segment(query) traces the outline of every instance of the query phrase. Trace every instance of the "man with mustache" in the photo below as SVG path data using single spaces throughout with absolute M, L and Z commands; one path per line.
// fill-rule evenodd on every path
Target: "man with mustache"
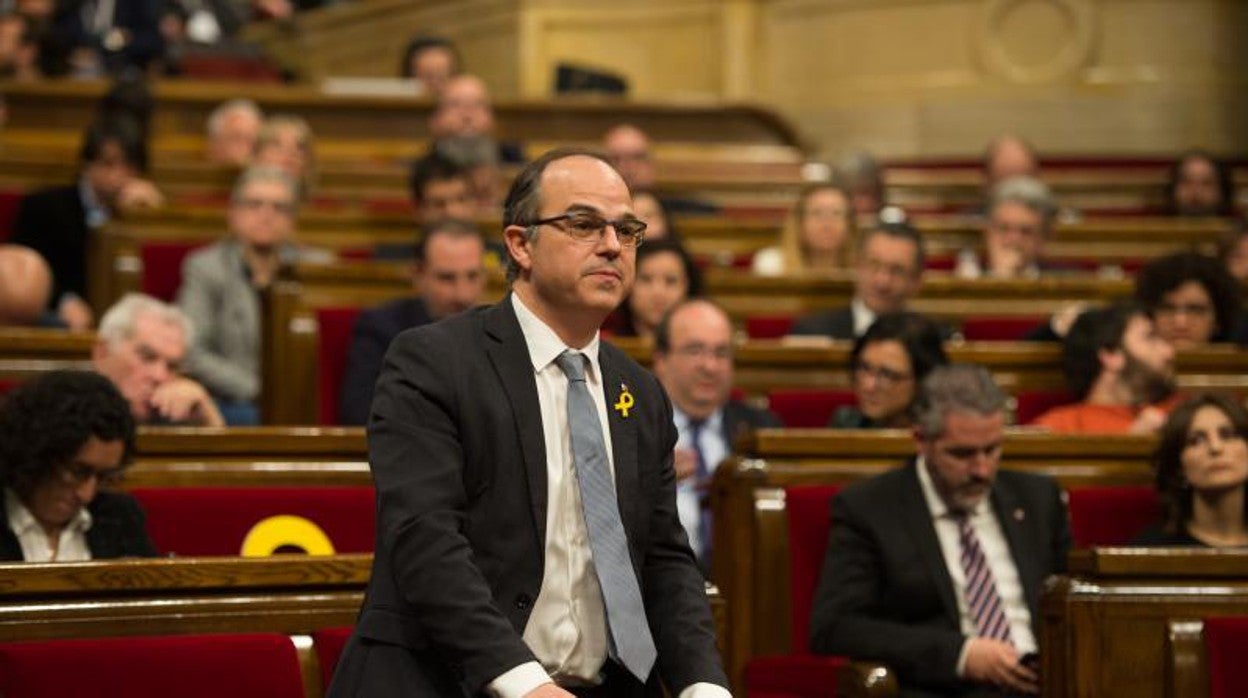
M 1183 400 L 1174 383 L 1174 347 L 1159 334 L 1152 318 L 1142 306 L 1126 303 L 1106 308 L 1086 311 L 1078 317 L 1067 334 L 1063 346 L 1063 363 L 1069 389 L 1080 398 L 1080 402 L 1051 409 L 1036 419 L 1034 424 L 1061 433 L 1152 433 L 1161 427 L 1171 409 Z
M 1039 693 L 1039 678 L 1035 658 L 1040 594 L 1045 576 L 1063 571 L 1070 542 L 1066 511 L 1055 481 L 1046 477 L 1000 470 L 1006 397 L 983 367 L 966 365 L 936 367 L 924 381 L 916 409 L 914 432 L 916 458 L 904 467 L 846 488 L 831 504 L 832 528 L 814 606 L 810 639 L 813 652 L 846 655 L 854 659 L 883 662 L 897 674 L 903 696 L 989 696 Z

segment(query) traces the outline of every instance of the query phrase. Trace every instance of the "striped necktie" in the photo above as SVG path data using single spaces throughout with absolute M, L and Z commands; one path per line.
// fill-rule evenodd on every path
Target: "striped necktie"
M 991 569 L 966 512 L 956 512 L 950 514 L 958 526 L 961 551 L 961 564 L 965 574 L 964 595 L 968 610 L 975 623 L 978 632 L 977 636 L 1011 642 L 1009 622 Z

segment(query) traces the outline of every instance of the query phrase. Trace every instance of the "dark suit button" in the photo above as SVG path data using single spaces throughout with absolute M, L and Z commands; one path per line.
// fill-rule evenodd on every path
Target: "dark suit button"
M 526 593 L 520 593 L 515 600 L 515 605 L 518 610 L 523 611 L 527 611 L 533 606 L 533 598 Z

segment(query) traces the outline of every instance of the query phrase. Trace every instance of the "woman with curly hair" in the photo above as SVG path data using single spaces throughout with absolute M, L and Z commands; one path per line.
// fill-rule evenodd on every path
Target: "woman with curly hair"
M 1179 252 L 1151 261 L 1137 276 L 1135 294 L 1137 300 L 1149 310 L 1156 323 L 1158 333 L 1179 351 L 1209 344 L 1234 341 L 1240 331 L 1241 291 L 1237 282 L 1217 259 L 1195 252 Z
M 156 556 L 156 551 L 144 527 L 144 515 L 132 496 L 100 488 L 118 480 L 130 461 L 134 449 L 135 425 L 127 402 L 108 379 L 91 372 L 57 371 L 32 379 L 11 392 L 0 406 L 0 484 L 4 489 L 2 506 L 5 525 L 0 531 L 0 560 L 23 560 L 31 562 L 70 561 L 137 556 Z
M 1162 520 L 1147 529 L 1133 540 L 1135 545 L 1231 547 L 1248 546 L 1248 524 L 1245 506 L 1245 489 L 1248 482 L 1248 411 L 1231 397 L 1215 394 L 1203 394 L 1190 399 L 1174 410 L 1160 433 L 1160 440 L 1153 459 L 1157 487 L 1163 506 Z

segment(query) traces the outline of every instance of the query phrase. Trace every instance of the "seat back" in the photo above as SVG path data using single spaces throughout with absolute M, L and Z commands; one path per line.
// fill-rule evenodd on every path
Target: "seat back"
M 1147 526 L 1160 518 L 1160 505 L 1156 492 L 1151 486 L 1107 486 L 1072 488 L 1068 490 L 1068 505 L 1071 521 L 1071 531 L 1075 548 L 1124 545 Z
M 318 418 L 321 425 L 338 425 L 338 404 L 355 322 L 361 311 L 359 307 L 327 307 L 316 309 L 315 313 L 318 327 L 317 346 Z
M 313 632 L 313 642 L 321 670 L 323 687 L 327 690 L 331 682 L 338 662 L 343 650 L 353 631 L 353 626 L 321 629 Z
M 219 555 L 260 555 L 299 549 L 309 553 L 339 552 L 373 552 L 375 531 L 374 492 L 371 486 L 343 487 L 149 487 L 130 490 L 146 512 L 148 532 L 159 552 L 190 556 Z
M 779 417 L 787 428 L 826 427 L 831 416 L 839 407 L 855 405 L 856 400 L 852 390 L 813 390 L 792 389 L 788 390 L 773 390 L 768 393 L 768 406 Z
M 830 528 L 830 501 L 841 489 L 840 485 L 789 486 L 785 491 L 785 504 L 788 514 L 788 529 L 791 602 L 791 654 L 807 654 L 809 629 L 814 596 L 826 551 Z
M 290 637 L 281 634 L 259 633 L 253 634 L 188 635 L 59 640 L 0 644 L 0 694 L 14 698 L 58 698 L 87 695 L 97 698 L 220 698 L 304 698 L 304 689 L 297 653 Z
M 1052 408 L 1077 401 L 1076 397 L 1067 390 L 1022 390 L 1015 395 L 1016 406 L 1015 413 L 1015 423 L 1021 425 L 1030 424 L 1042 414 Z
M 962 335 L 966 341 L 1015 341 L 1020 340 L 1030 331 L 1040 326 L 1045 322 L 1045 318 L 1036 316 L 1026 317 L 979 316 L 966 318 L 962 324 Z
M 1248 695 L 1248 674 L 1238 664 L 1248 653 L 1248 617 L 1238 616 L 1236 617 L 1209 617 L 1204 619 L 1204 628 L 1203 632 L 1208 658 L 1209 698 L 1237 698 Z
M 145 293 L 167 302 L 173 301 L 181 285 L 183 262 L 190 253 L 203 245 L 204 241 L 172 240 L 148 240 L 140 243 L 139 252 L 143 267 L 141 289 Z
M 793 315 L 759 315 L 747 317 L 745 322 L 747 335 L 750 339 L 775 339 L 783 337 L 789 333 L 795 321 Z

